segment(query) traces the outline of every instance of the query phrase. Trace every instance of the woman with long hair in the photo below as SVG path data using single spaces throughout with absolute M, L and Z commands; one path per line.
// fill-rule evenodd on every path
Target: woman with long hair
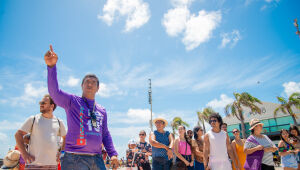
M 295 148 L 296 149 L 300 150 L 300 135 L 298 127 L 294 125 L 291 125 L 289 129 L 289 132 L 291 136 L 291 141 L 293 145 Z M 300 152 L 298 152 L 297 159 L 298 166 L 298 170 L 300 170 Z
M 281 139 L 278 145 L 279 147 L 279 154 L 281 157 L 281 163 L 284 170 L 297 170 L 298 166 L 296 158 L 296 155 L 298 152 L 295 148 L 290 142 L 289 134 L 287 130 L 286 129 L 282 129 L 280 132 L 280 137 Z
M 193 170 L 194 161 L 194 157 L 191 148 L 191 139 L 187 136 L 185 127 L 181 125 L 181 126 L 178 127 L 178 132 L 179 136 L 176 140 L 175 138 L 175 149 L 174 151 L 177 157 L 176 160 L 176 168 L 179 169 L 184 169 Z
M 192 151 L 194 154 L 195 158 L 194 165 L 194 169 L 197 170 L 204 170 L 203 155 L 204 157 L 203 150 L 204 141 L 203 138 L 203 129 L 199 126 L 195 126 L 193 130 L 194 134 L 194 140 L 192 140 Z
M 246 159 L 246 155 L 244 151 L 244 144 L 246 140 L 245 139 L 241 139 L 240 134 L 240 133 L 239 129 L 234 128 L 232 132 L 235 138 L 232 142 L 231 144 L 233 149 L 236 153 L 237 155 L 237 159 L 238 159 L 236 163 L 239 167 L 240 170 L 245 170 L 243 166 L 244 166 Z M 236 169 L 233 165 L 233 170 L 235 170 Z

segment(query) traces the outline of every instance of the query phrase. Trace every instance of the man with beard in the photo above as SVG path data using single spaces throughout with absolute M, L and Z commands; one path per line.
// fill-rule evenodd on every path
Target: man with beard
M 66 134 L 66 130 L 63 121 L 54 116 L 53 113 L 56 107 L 56 105 L 50 96 L 51 95 L 45 95 L 41 101 L 39 102 L 40 106 L 40 110 L 41 114 L 39 114 L 29 117 L 15 134 L 16 143 L 25 161 L 26 167 L 25 165 L 25 170 L 38 169 L 57 170 L 57 155 L 60 148 L 59 144 L 60 138 L 61 136 L 64 141 Z M 26 151 L 25 144 L 23 136 L 27 134 L 30 133 L 29 147 Z

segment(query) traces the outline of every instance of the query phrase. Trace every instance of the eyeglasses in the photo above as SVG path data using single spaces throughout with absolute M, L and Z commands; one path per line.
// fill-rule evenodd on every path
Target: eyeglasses
M 139 136 L 145 136 L 145 134 L 139 134 Z
M 233 134 L 240 132 L 238 131 L 234 131 L 231 133 L 235 133 Z
M 209 120 L 209 124 L 214 123 L 218 122 L 217 121 L 216 119 L 212 119 L 214 120 Z

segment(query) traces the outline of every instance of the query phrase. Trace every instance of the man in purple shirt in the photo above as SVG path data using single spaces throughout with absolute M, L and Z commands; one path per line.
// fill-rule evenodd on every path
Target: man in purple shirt
M 112 160 L 112 164 L 116 167 L 118 163 L 117 153 L 114 147 L 110 133 L 107 126 L 107 114 L 105 108 L 95 102 L 95 95 L 99 89 L 99 81 L 96 75 L 90 74 L 85 76 L 82 82 L 82 97 L 66 93 L 59 88 L 57 79 L 56 66 L 58 58 L 51 45 L 50 46 L 50 50 L 45 54 L 44 58 L 48 68 L 48 90 L 50 95 L 57 105 L 65 109 L 67 117 L 68 132 L 66 138 L 65 154 L 61 156 L 61 161 L 62 169 L 72 170 L 79 169 L 104 170 L 106 169 L 101 155 L 102 151 L 101 145 L 103 144 L 105 148 Z

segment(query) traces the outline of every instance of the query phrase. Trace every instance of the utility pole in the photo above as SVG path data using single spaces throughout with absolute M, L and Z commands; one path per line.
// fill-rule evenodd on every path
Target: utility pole
M 152 112 L 152 94 L 151 83 L 151 79 L 149 79 L 149 87 L 148 94 L 149 102 L 151 109 L 150 108 L 151 114 L 151 119 L 149 123 L 150 123 L 150 124 L 151 131 L 153 131 L 153 127 Z

